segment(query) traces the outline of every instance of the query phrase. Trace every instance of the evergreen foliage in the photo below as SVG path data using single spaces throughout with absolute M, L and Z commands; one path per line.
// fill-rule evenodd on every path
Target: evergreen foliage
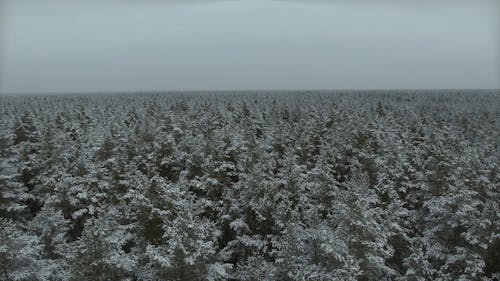
M 411 92 L 205 93 L 124 96 L 2 97 L 0 103 L 0 280 L 284 280 L 498 280 L 500 276 L 500 194 L 499 189 L 500 91 L 459 92 Z

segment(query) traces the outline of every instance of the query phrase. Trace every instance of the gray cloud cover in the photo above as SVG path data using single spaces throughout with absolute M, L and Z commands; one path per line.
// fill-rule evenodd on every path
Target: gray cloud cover
M 498 2 L 486 0 L 470 1 L 403 1 L 345 1 L 266 1 L 262 0 L 194 1 L 94 1 L 25 1 L 3 0 L 3 27 L 0 31 L 0 90 L 4 93 L 79 92 L 173 90 L 258 89 L 396 88 L 500 88 L 500 75 Z

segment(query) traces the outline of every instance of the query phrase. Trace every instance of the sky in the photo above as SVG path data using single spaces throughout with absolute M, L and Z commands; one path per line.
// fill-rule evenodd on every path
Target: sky
M 222 1 L 206 0 L 163 1 L 157 0 L 0 0 L 0 94 L 134 92 L 193 90 L 324 89 L 417 89 L 500 88 L 500 0 L 423 0 L 419 1 L 401 0 L 308 0 L 226 0 Z

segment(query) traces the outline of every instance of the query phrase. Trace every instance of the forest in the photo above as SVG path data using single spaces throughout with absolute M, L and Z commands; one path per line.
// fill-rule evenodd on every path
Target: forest
M 0 96 L 0 280 L 32 281 L 47 280 L 210 280 L 267 281 L 332 280 L 500 280 L 500 148 L 500 90 L 466 91 L 437 91 L 395 91 L 209 92 L 97 95 L 31 96 Z

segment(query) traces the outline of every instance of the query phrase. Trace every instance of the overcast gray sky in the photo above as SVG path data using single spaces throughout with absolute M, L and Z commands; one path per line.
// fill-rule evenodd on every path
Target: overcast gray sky
M 72 0 L 0 0 L 0 92 L 7 93 L 157 91 L 166 90 L 295 89 L 496 88 L 500 88 L 500 45 L 499 0 L 424 0 L 420 1 L 400 0 L 371 1 L 365 0 L 297 1 L 246 0 L 206 1 Z

